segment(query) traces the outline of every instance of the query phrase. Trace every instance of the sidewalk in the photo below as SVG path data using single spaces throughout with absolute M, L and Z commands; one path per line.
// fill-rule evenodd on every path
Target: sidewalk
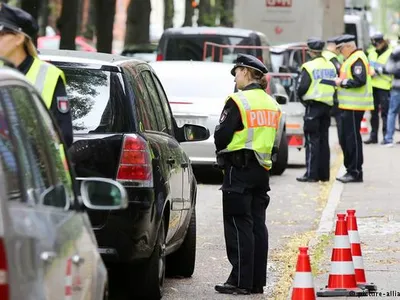
M 315 292 L 327 286 L 330 269 L 330 263 L 333 244 L 333 239 L 337 213 L 346 213 L 346 209 L 355 209 L 361 243 L 367 282 L 373 282 L 384 295 L 367 297 L 375 299 L 400 299 L 400 145 L 396 144 L 393 148 L 385 148 L 378 145 L 364 145 L 364 183 L 343 184 L 336 181 L 331 191 L 336 194 L 338 202 L 336 209 L 332 209 L 329 214 L 333 221 L 327 232 L 319 231 L 319 241 L 324 241 L 316 246 L 321 249 L 312 249 L 311 263 L 315 260 L 313 267 Z M 400 141 L 400 135 L 397 131 L 394 141 Z M 348 299 L 345 297 L 332 297 L 328 299 Z M 342 168 L 338 175 L 343 175 L 345 169 Z M 385 293 L 392 293 L 388 297 Z

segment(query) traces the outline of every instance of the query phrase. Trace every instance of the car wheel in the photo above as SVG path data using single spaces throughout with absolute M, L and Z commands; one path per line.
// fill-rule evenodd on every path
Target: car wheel
M 275 162 L 273 163 L 272 168 L 270 172 L 273 175 L 282 175 L 286 169 L 288 165 L 288 143 L 286 135 L 286 132 L 283 132 L 283 135 L 280 141 L 279 149 L 277 154 L 277 158 Z
M 195 208 L 193 208 L 189 224 L 185 238 L 182 244 L 177 251 L 173 253 L 167 257 L 167 276 L 174 276 L 191 277 L 194 271 L 195 266 L 196 248 L 196 213 Z

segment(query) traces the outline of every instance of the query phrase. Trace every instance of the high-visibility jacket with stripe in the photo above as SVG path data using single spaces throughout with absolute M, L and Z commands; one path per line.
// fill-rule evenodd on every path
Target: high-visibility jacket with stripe
M 235 132 L 231 141 L 228 145 L 226 149 L 221 150 L 220 153 L 227 153 L 244 149 L 253 150 L 257 159 L 261 166 L 268 170 L 272 167 L 271 155 L 274 144 L 276 133 L 280 122 L 281 112 L 279 104 L 270 96 L 261 89 L 252 89 L 254 90 L 242 91 L 229 95 L 226 101 L 232 99 L 236 104 L 239 109 L 244 129 Z
M 353 64 L 359 59 L 361 59 L 367 72 L 367 79 L 366 84 L 360 87 L 356 88 L 348 88 L 338 87 L 337 91 L 337 95 L 339 104 L 339 108 L 347 110 L 355 110 L 362 111 L 373 110 L 374 108 L 372 89 L 371 77 L 368 71 L 369 67 L 368 59 L 362 50 L 357 50 L 347 58 L 344 62 L 341 67 L 340 73 L 340 77 L 342 80 L 347 79 L 353 79 L 352 71 L 351 69 Z
M 337 55 L 331 51 L 327 50 L 323 50 L 321 54 L 327 61 L 329 61 L 333 58 L 337 58 Z
M 321 79 L 334 79 L 336 76 L 336 69 L 333 63 L 323 57 L 319 57 L 314 59 L 303 64 L 302 69 L 305 69 L 309 75 L 311 79 L 311 83 L 307 91 L 302 98 L 304 101 L 311 100 L 321 102 L 333 106 L 333 96 L 335 92 L 335 88 L 333 86 L 320 83 Z
M 381 67 L 382 68 L 385 66 L 393 50 L 393 49 L 390 45 L 387 50 L 385 52 L 378 56 L 378 54 L 375 49 L 371 50 L 368 55 L 369 62 L 370 66 L 370 69 L 373 69 Z M 392 75 L 386 74 L 382 74 L 378 75 L 378 73 L 376 76 L 372 77 L 372 85 L 373 87 L 382 89 L 386 90 L 390 90 L 393 77 Z
M 52 103 L 53 98 L 57 83 L 60 77 L 61 77 L 65 84 L 66 83 L 64 72 L 55 66 L 34 57 L 33 63 L 32 64 L 26 75 L 27 80 L 34 85 L 41 95 L 48 110 L 50 110 Z M 69 182 L 72 182 L 69 170 L 65 152 L 64 146 L 61 142 L 58 146 L 59 153 Z

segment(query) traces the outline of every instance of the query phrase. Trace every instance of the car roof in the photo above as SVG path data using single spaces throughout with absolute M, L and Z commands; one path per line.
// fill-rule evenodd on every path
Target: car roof
M 225 73 L 230 75 L 230 72 L 234 64 L 218 62 L 198 61 L 155 61 L 148 64 L 156 71 L 163 71 L 174 70 L 173 73 L 190 73 L 190 77 L 203 76 L 207 76 L 212 75 L 213 77 L 217 74 Z
M 291 43 L 283 44 L 272 46 L 271 48 L 271 52 L 274 53 L 281 53 L 287 50 L 291 47 L 305 47 L 308 45 L 304 42 L 295 42 Z
M 206 34 L 223 35 L 242 36 L 247 37 L 253 34 L 263 35 L 263 33 L 252 30 L 244 29 L 240 28 L 218 27 L 210 27 L 206 26 L 194 27 L 188 27 L 184 27 L 170 28 L 164 31 L 163 35 L 187 35 Z
M 44 49 L 40 50 L 39 57 L 45 61 L 58 62 L 62 62 L 74 64 L 81 64 L 81 68 L 90 67 L 90 68 L 113 67 L 119 70 L 122 64 L 128 62 L 133 65 L 145 63 L 144 61 L 123 56 L 119 55 L 103 53 L 95 52 L 80 51 L 70 50 L 52 50 Z

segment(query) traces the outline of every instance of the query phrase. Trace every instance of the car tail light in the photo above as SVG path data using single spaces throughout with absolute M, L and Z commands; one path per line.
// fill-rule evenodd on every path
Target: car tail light
M 145 140 L 139 135 L 132 134 L 130 135 L 125 135 L 117 175 L 117 180 L 126 186 L 145 187 L 153 187 L 152 159 L 151 154 L 151 150 Z
M 6 255 L 6 251 L 5 247 L 4 240 L 0 238 L 0 299 L 3 300 L 8 300 L 9 298 L 9 293 L 8 274 L 8 267 Z
M 159 53 L 158 55 L 157 53 L 156 60 L 157 61 L 163 61 L 164 60 L 163 55 Z
M 288 145 L 291 146 L 303 146 L 303 136 L 297 135 L 287 136 L 288 141 Z

